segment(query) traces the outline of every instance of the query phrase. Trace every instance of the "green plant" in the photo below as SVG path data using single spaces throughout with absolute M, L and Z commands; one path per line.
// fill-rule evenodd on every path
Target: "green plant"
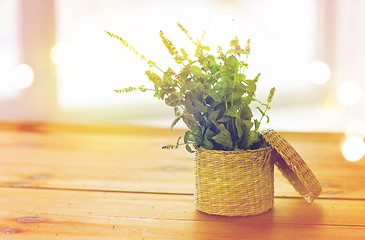
M 266 103 L 261 102 L 255 98 L 256 83 L 260 77 L 260 73 L 253 79 L 246 79 L 245 71 L 248 67 L 247 60 L 250 53 L 250 39 L 242 49 L 236 36 L 230 43 L 231 49 L 225 54 L 219 45 L 216 57 L 209 53 L 210 47 L 202 45 L 202 40 L 193 40 L 186 29 L 181 24 L 177 24 L 196 47 L 195 60 L 191 59 L 182 47 L 179 52 L 170 40 L 160 30 L 160 36 L 166 48 L 173 57 L 174 61 L 181 66 L 181 70 L 177 73 L 170 68 L 165 71 L 158 67 L 155 62 L 147 59 L 139 53 L 129 44 L 124 39 L 109 32 L 107 34 L 121 41 L 123 45 L 127 47 L 143 60 L 148 62 L 149 66 L 155 68 L 160 72 L 161 76 L 150 70 L 146 71 L 147 78 L 154 84 L 153 90 L 144 86 L 132 87 L 114 91 L 119 92 L 131 92 L 136 90 L 145 91 L 155 91 L 154 96 L 165 101 L 166 105 L 173 107 L 176 118 L 171 125 L 171 131 L 178 121 L 182 120 L 188 128 L 184 137 L 180 137 L 175 145 L 169 145 L 162 147 L 168 149 L 176 148 L 184 144 L 189 152 L 193 152 L 190 145 L 195 145 L 208 149 L 222 150 L 255 149 L 266 146 L 258 130 L 264 117 L 268 123 L 269 119 L 266 113 L 270 108 L 269 104 L 272 100 L 276 88 L 270 90 Z M 254 101 L 258 104 L 256 108 L 262 116 L 259 120 L 253 118 L 251 105 Z

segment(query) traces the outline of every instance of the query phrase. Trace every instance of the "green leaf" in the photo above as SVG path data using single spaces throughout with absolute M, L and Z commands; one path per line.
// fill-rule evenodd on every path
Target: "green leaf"
M 167 68 L 169 69 L 164 73 L 163 78 L 163 82 L 165 86 L 168 85 L 166 86 L 171 86 L 173 85 L 173 81 L 171 76 L 173 72 L 171 68 Z
M 195 151 L 194 152 L 188 144 L 185 145 L 187 151 L 191 153 L 194 153 Z
M 212 120 L 217 120 L 220 112 L 220 110 L 217 110 L 213 111 L 213 112 L 209 114 L 209 119 L 211 120 L 214 119 Z
M 192 90 L 196 88 L 197 87 L 197 83 L 193 81 L 189 80 L 190 81 L 187 81 L 185 85 L 182 87 L 182 91 L 189 90 L 191 91 Z
M 239 139 L 238 148 L 243 149 L 247 149 L 248 146 L 247 143 L 250 130 L 248 128 L 245 124 L 242 124 L 242 131 L 243 133 L 241 138 Z
M 213 149 L 214 146 L 211 141 L 210 142 L 206 136 L 205 137 L 203 143 L 203 147 L 207 149 Z
M 243 124 L 241 119 L 237 117 L 236 119 L 235 117 L 235 124 L 237 131 L 237 135 L 239 139 L 241 138 L 243 134 L 243 129 L 242 131 Z
M 267 119 L 266 123 L 269 123 L 269 116 L 265 115 Z
M 222 99 L 217 93 L 212 90 L 208 89 L 203 89 L 204 93 L 211 97 L 213 99 L 217 102 L 221 102 L 222 100 Z
M 225 102 L 223 102 L 219 104 L 215 107 L 215 110 L 219 110 L 221 112 L 219 114 L 223 116 L 223 115 L 226 111 L 226 109 Z
M 236 76 L 238 81 L 241 82 L 242 82 L 246 79 L 246 75 L 242 74 L 237 74 L 237 76 Z
M 231 135 L 227 129 L 225 128 L 223 124 L 222 124 L 218 126 L 218 128 L 220 131 L 220 133 L 219 133 L 213 137 L 213 141 L 214 140 L 219 144 L 223 146 L 223 147 L 232 148 L 233 144 L 232 140 Z
M 199 144 L 203 142 L 202 126 L 204 129 L 204 126 L 198 125 L 193 127 L 192 128 L 191 130 L 192 134 L 189 139 L 190 140 L 194 142 Z
M 189 135 L 191 132 L 190 131 L 186 131 L 184 137 L 184 143 L 187 144 Z
M 243 123 L 247 128 L 249 131 L 251 129 L 254 124 L 255 123 L 253 123 L 249 120 L 244 120 Z
M 223 80 L 219 82 L 214 86 L 213 87 L 213 91 L 217 93 L 220 98 L 224 95 L 221 94 L 222 89 L 224 89 L 224 84 Z
M 193 127 L 198 125 L 198 123 L 194 117 L 190 114 L 186 112 L 184 112 L 182 116 L 182 118 L 184 122 L 189 129 L 192 129 Z
M 256 132 L 259 128 L 260 124 L 260 123 L 257 119 L 254 119 L 255 129 Z
M 187 144 L 188 144 L 189 140 L 191 139 L 192 133 L 191 131 L 186 131 L 184 137 L 184 143 Z
M 220 144 L 225 147 L 232 148 L 233 144 L 231 137 L 231 136 L 228 130 L 226 130 L 221 132 L 212 138 L 219 144 Z
M 240 111 L 240 116 L 243 120 L 247 120 L 251 119 L 253 115 L 251 110 L 249 106 L 243 106 Z
M 256 82 L 253 80 L 246 80 L 244 81 L 247 85 L 247 90 L 253 94 L 253 96 L 256 90 Z
M 210 129 L 210 128 L 208 128 L 205 133 L 205 137 L 209 139 L 211 139 L 217 134 Z
M 184 86 L 186 83 L 188 75 L 188 72 L 186 72 L 178 74 L 178 82 L 180 86 Z
M 249 147 L 259 142 L 260 140 L 260 134 L 257 132 L 251 131 L 249 134 L 248 138 L 248 142 L 247 143 L 248 147 Z
M 154 95 L 154 97 L 158 97 L 156 98 L 163 100 L 165 95 L 165 93 L 160 91 L 156 91 Z
M 181 115 L 176 118 L 174 120 L 171 125 L 170 130 L 172 131 L 174 126 L 175 126 L 182 117 L 182 115 Z
M 219 124 L 220 123 L 229 122 L 232 118 L 228 116 L 223 116 L 222 118 L 218 119 Z
M 174 92 L 169 96 L 165 99 L 166 106 L 167 105 L 173 107 L 179 106 L 180 104 L 181 98 L 182 98 L 180 94 L 181 93 Z
M 199 67 L 195 66 L 191 66 L 190 69 L 191 74 L 197 77 L 201 77 L 203 75 L 202 72 L 202 71 Z
M 234 105 L 230 107 L 224 114 L 225 116 L 229 116 L 236 117 L 238 116 L 238 113 L 237 112 L 240 106 L 238 105 Z
M 236 93 L 240 93 L 242 96 L 246 91 L 247 93 L 247 87 L 243 84 L 241 82 L 237 82 L 239 83 L 236 83 L 233 89 L 234 92 Z
M 231 55 L 231 57 L 230 55 L 225 63 L 228 68 L 235 71 L 239 68 L 239 62 L 234 55 Z
M 193 100 L 197 101 L 196 97 L 190 92 L 189 91 L 186 95 L 185 100 L 185 110 L 184 112 L 188 114 L 191 114 L 200 125 L 205 125 L 205 123 L 206 123 L 201 111 L 193 105 L 192 99 Z M 200 109 L 206 111 L 208 110 L 203 106 L 203 107 L 205 109 Z M 187 125 L 190 129 L 191 129 L 189 125 Z M 183 117 L 183 121 L 184 119 L 186 117 Z M 196 102 L 195 102 L 196 104 L 198 103 Z M 202 107 L 201 105 L 200 107 Z
M 140 87 L 139 90 L 143 92 L 146 92 L 147 90 L 147 89 Z
M 226 55 L 236 52 L 235 51 L 234 49 L 229 49 L 231 50 L 227 51 Z
M 213 55 L 209 55 L 205 58 L 210 61 L 212 62 L 210 63 L 216 63 L 215 60 L 215 56 Z
M 242 103 L 247 106 L 248 105 L 253 101 L 253 98 L 250 96 L 244 96 L 246 97 L 242 97 Z
M 220 132 L 227 130 L 226 129 L 225 125 L 221 124 L 217 127 Z
M 192 101 L 194 98 L 193 94 L 190 92 L 188 92 L 185 97 L 185 111 L 186 111 L 191 114 L 197 114 L 201 112 L 194 106 Z
M 194 97 L 191 98 L 191 99 L 194 106 L 197 110 L 203 113 L 204 113 L 208 111 L 207 106 L 206 106 L 196 98 Z

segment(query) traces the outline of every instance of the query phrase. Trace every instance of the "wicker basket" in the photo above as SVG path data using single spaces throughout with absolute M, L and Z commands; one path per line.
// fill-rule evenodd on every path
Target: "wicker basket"
M 195 190 L 195 204 L 198 210 L 209 214 L 229 216 L 240 216 L 257 215 L 265 212 L 273 207 L 274 199 L 274 163 L 271 155 L 273 148 L 267 147 L 255 150 L 222 151 L 216 150 L 209 150 L 202 148 L 196 147 L 196 156 L 194 162 Z

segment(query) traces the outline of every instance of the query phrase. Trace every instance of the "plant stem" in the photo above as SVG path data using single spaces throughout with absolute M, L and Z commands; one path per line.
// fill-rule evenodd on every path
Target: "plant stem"
M 267 104 L 265 104 L 265 109 L 262 116 L 261 117 L 259 121 L 259 127 L 261 124 L 262 120 L 265 115 L 266 117 L 266 113 L 268 109 L 269 108 Z

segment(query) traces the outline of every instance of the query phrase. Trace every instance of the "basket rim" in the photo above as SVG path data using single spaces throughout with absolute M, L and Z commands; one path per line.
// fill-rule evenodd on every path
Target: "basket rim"
M 268 151 L 274 149 L 270 146 L 268 146 L 256 149 L 251 150 L 251 149 L 244 150 L 246 149 L 229 150 L 231 151 L 221 150 L 208 149 L 201 147 L 197 146 L 199 145 L 194 144 L 195 151 L 196 150 L 202 152 L 208 152 L 206 153 L 212 152 L 216 154 L 222 153 L 223 154 L 235 154 L 248 153 L 252 153 L 264 151 Z

